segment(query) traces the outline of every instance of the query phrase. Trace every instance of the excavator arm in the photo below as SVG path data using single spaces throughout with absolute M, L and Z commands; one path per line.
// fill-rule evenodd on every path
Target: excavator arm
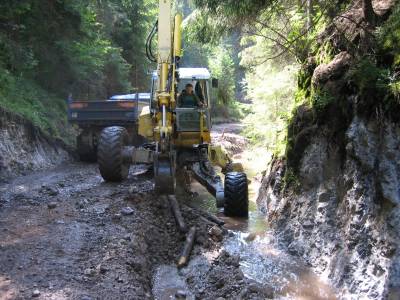
M 182 16 L 177 13 L 172 23 L 172 6 L 170 0 L 159 0 L 158 32 L 158 42 L 157 61 L 158 65 L 157 69 L 158 75 L 157 90 L 155 94 L 156 112 L 155 140 L 159 145 L 160 152 L 165 153 L 170 151 L 170 143 L 174 128 L 173 124 L 174 120 L 173 111 L 176 105 L 176 92 L 177 80 L 176 76 L 179 62 L 181 57 L 181 32 Z
M 174 17 L 174 22 L 172 16 L 172 5 L 171 0 L 159 0 L 158 32 L 157 71 L 158 73 L 157 88 L 155 95 L 154 103 L 156 103 L 154 118 L 154 140 L 156 143 L 156 150 L 154 156 L 154 166 L 156 190 L 160 193 L 165 194 L 171 194 L 175 193 L 176 181 L 175 175 L 176 171 L 176 154 L 172 142 L 172 138 L 175 128 L 174 124 L 175 120 L 174 110 L 176 107 L 176 93 L 178 81 L 177 72 L 181 55 L 181 35 L 182 16 L 178 14 Z

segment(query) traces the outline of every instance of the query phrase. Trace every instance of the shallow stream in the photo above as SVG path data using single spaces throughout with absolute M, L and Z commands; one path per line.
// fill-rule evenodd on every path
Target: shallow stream
M 197 195 L 189 200 L 185 198 L 180 200 L 192 206 L 205 210 L 216 215 L 226 222 L 224 226 L 229 232 L 223 243 L 222 249 L 233 255 L 240 256 L 240 267 L 245 276 L 267 287 L 273 291 L 275 299 L 293 299 L 297 300 L 310 299 L 337 299 L 333 288 L 328 285 L 326 280 L 313 273 L 305 264 L 289 254 L 279 245 L 279 241 L 270 231 L 265 217 L 257 208 L 256 202 L 261 184 L 262 172 L 270 158 L 263 149 L 251 149 L 235 155 L 235 161 L 241 161 L 250 180 L 249 189 L 250 211 L 248 219 L 231 218 L 224 216 L 223 212 L 218 210 L 215 205 L 215 198 L 210 195 L 205 188 L 196 182 L 192 183 L 192 190 Z M 153 293 L 157 299 L 174 299 L 176 290 L 187 290 L 187 299 L 195 299 L 188 289 L 182 279 L 184 274 L 211 262 L 215 253 L 204 253 L 205 258 L 196 257 L 187 268 L 179 272 L 172 266 L 162 266 L 156 271 Z

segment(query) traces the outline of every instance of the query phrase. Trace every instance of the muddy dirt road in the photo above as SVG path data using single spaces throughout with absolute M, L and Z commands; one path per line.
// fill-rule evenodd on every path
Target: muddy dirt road
M 22 177 L 1 186 L 0 229 L 0 299 L 117 299 L 169 299 L 173 297 L 190 299 L 194 297 L 213 299 L 222 296 L 229 298 L 242 293 L 264 298 L 262 290 L 247 291 L 246 286 L 251 284 L 239 269 L 239 259 L 224 252 L 218 252 L 218 244 L 224 232 L 217 227 L 209 234 L 210 229 L 215 226 L 187 207 L 183 207 L 183 214 L 189 225 L 197 225 L 198 233 L 194 255 L 200 256 L 201 252 L 216 250 L 213 265 L 207 260 L 197 259 L 196 268 L 190 267 L 184 270 L 184 275 L 179 275 L 174 265 L 183 245 L 184 236 L 178 233 L 170 208 L 152 192 L 153 184 L 144 167 L 132 168 L 129 180 L 121 184 L 105 184 L 98 174 L 96 165 L 72 164 L 54 170 Z
M 121 184 L 104 183 L 99 174 L 96 165 L 73 163 L 52 170 L 21 177 L 0 185 L 0 299 L 76 299 L 80 300 L 103 299 L 261 299 L 275 298 L 296 299 L 334 299 L 331 289 L 322 284 L 309 294 L 318 279 L 300 264 L 294 263 L 291 257 L 278 251 L 267 230 L 263 217 L 253 208 L 249 221 L 230 219 L 220 215 L 227 223 L 225 227 L 219 227 L 205 218 L 204 212 L 199 213 L 199 207 L 218 214 L 213 200 L 199 185 L 194 185 L 195 197 L 183 193 L 178 195 L 184 217 L 189 226 L 197 226 L 197 237 L 189 266 L 180 270 L 175 267 L 177 259 L 182 249 L 185 236 L 179 233 L 168 203 L 154 194 L 151 176 L 144 166 L 131 167 L 128 181 Z

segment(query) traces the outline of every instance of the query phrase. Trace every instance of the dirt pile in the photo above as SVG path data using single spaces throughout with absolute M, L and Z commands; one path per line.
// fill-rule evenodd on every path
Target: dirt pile
M 31 123 L 21 117 L 1 109 L 0 110 L 0 182 L 12 177 L 34 171 L 56 166 L 66 161 L 71 160 L 71 156 L 66 146 L 62 141 L 51 138 L 45 134 Z
M 227 124 L 222 124 L 213 126 L 212 141 L 214 145 L 221 145 L 227 150 L 230 155 L 235 155 L 243 152 L 248 144 L 248 140 L 244 137 L 240 135 L 240 134 L 243 129 L 243 125 L 235 123 Z

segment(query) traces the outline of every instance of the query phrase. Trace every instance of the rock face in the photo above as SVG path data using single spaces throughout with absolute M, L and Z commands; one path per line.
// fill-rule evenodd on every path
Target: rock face
M 4 180 L 8 178 L 23 174 L 30 171 L 34 171 L 58 165 L 67 160 L 72 159 L 63 143 L 47 136 L 43 133 L 31 123 L 22 118 L 4 110 L 0 109 L 0 181 Z
M 397 112 L 398 106 L 392 106 L 392 111 L 383 108 L 384 104 L 373 85 L 364 95 L 355 83 L 352 72 L 356 67 L 355 60 L 374 47 L 373 41 L 367 39 L 360 28 L 342 18 L 336 18 L 337 28 L 330 26 L 320 38 L 330 37 L 334 54 L 331 62 L 317 66 L 314 58 L 309 59 L 309 65 L 303 68 L 307 78 L 298 86 L 310 95 L 317 90 L 326 91 L 334 99 L 320 110 L 305 104 L 299 107 L 288 130 L 288 147 L 285 159 L 276 159 L 272 162 L 269 173 L 265 176 L 258 201 L 261 208 L 266 212 L 271 227 L 282 240 L 291 254 L 302 257 L 323 277 L 329 280 L 338 290 L 339 299 L 400 299 L 400 120 Z M 393 4 L 393 1 L 374 1 L 375 10 L 379 16 L 385 15 Z M 345 15 L 362 21 L 361 10 L 358 1 Z M 356 53 L 343 41 L 343 31 L 351 43 L 359 46 Z
M 374 121 L 368 122 L 355 116 L 346 133 L 346 151 L 344 160 L 329 139 L 322 134 L 315 136 L 305 151 L 300 165 L 299 180 L 303 190 L 298 194 L 281 194 L 275 185 L 281 181 L 284 165 L 276 162 L 273 167 L 274 180 L 264 179 L 263 193 L 259 201 L 267 212 L 270 223 L 276 231 L 283 233 L 284 241 L 292 254 L 301 256 L 314 267 L 318 272 L 327 276 L 341 292 L 341 296 L 352 296 L 356 298 L 381 299 L 397 293 L 400 288 L 400 256 L 398 252 L 400 234 L 400 209 L 398 205 L 400 198 L 400 126 L 396 124 L 384 124 L 380 126 Z

